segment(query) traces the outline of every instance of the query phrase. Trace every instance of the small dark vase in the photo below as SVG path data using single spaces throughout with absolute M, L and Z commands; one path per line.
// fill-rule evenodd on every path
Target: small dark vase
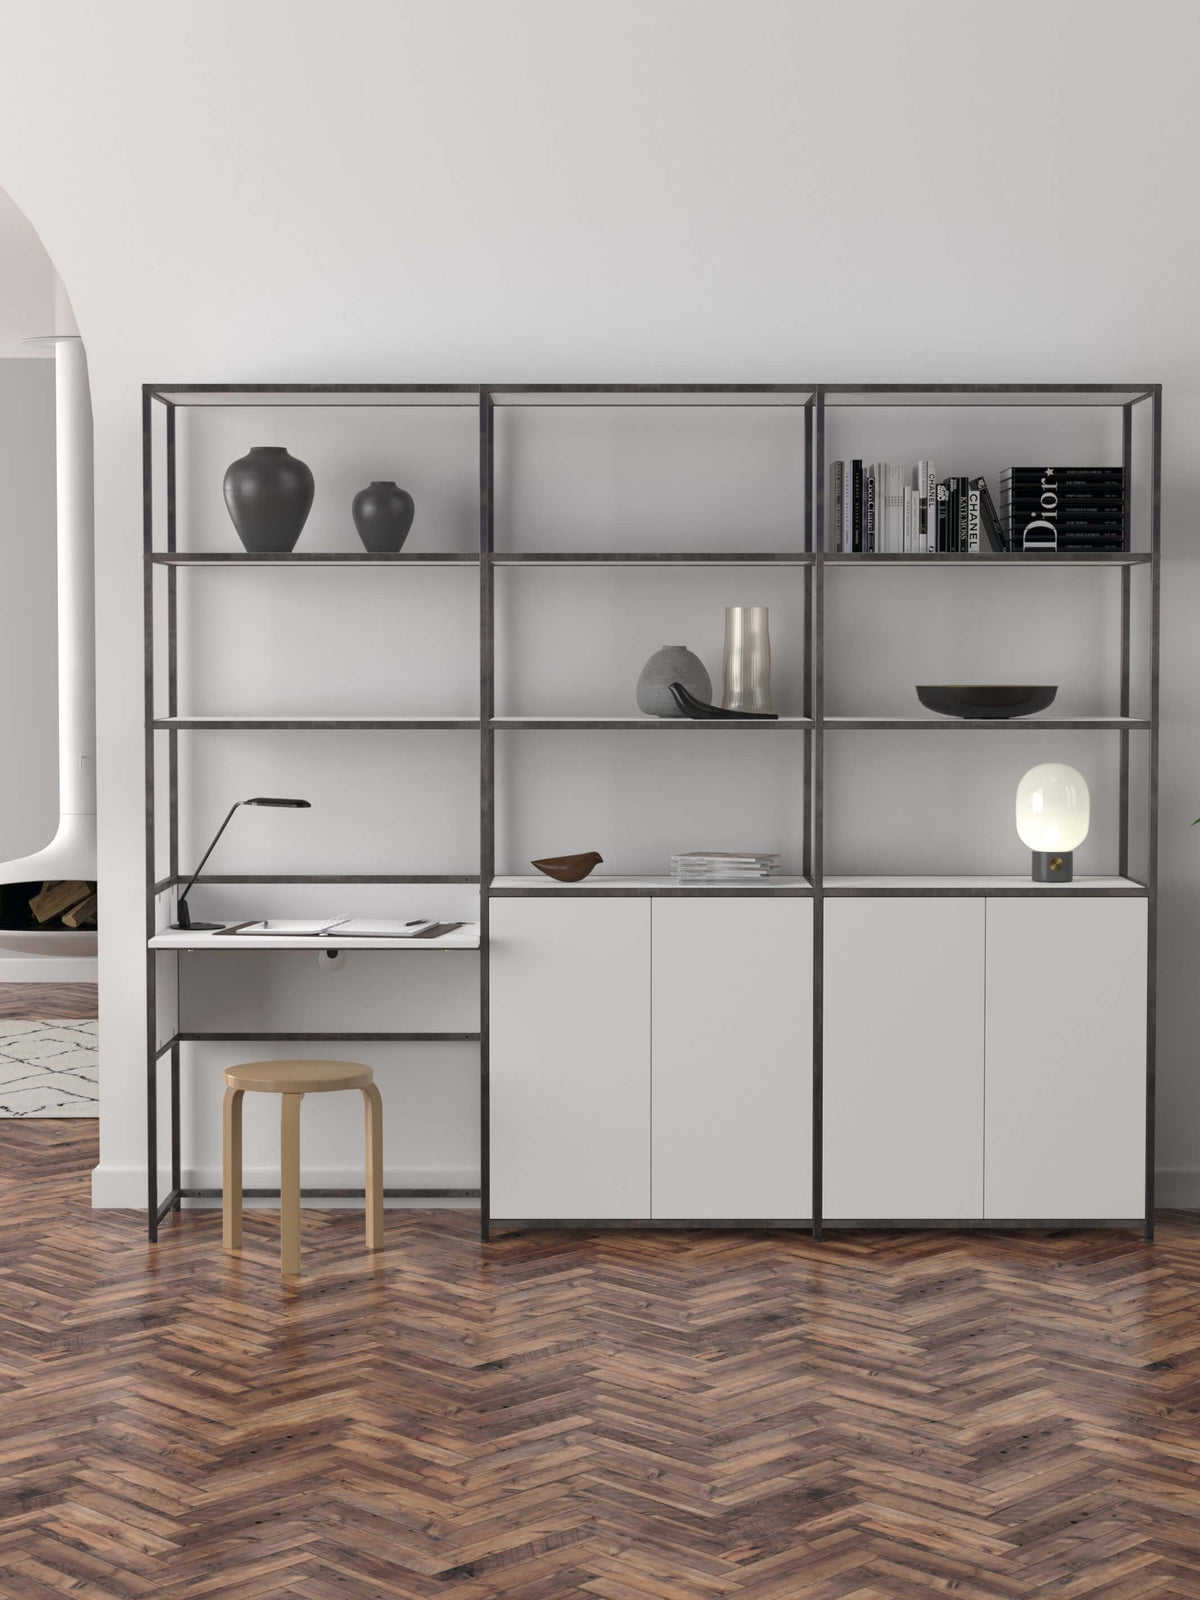
M 313 474 L 306 464 L 290 455 L 285 447 L 252 447 L 247 455 L 231 463 L 224 476 L 224 498 L 232 520 L 245 549 L 253 553 L 288 553 L 295 547 L 315 497 Z
M 415 507 L 412 495 L 391 481 L 375 481 L 357 493 L 352 504 L 352 514 L 355 525 L 364 546 L 371 553 L 396 553 L 401 550 L 413 522 Z

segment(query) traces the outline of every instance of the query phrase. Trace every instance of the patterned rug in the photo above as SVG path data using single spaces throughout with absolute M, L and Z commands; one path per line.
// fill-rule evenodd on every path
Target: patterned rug
M 29 1117 L 97 1117 L 98 1111 L 97 1028 L 94 985 L 0 984 L 0 1118 Z

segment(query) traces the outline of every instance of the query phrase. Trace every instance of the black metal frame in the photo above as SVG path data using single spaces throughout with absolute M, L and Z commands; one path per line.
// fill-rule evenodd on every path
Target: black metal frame
M 1055 896 L 1144 897 L 1148 903 L 1146 1183 L 1145 1237 L 1153 1238 L 1161 521 L 1161 385 L 1153 384 L 841 384 L 426 385 L 414 384 L 146 384 L 142 393 L 145 670 L 148 1224 L 151 1242 L 162 1219 L 189 1197 L 215 1198 L 219 1192 L 180 1185 L 180 1045 L 200 1040 L 267 1039 L 451 1040 L 480 1043 L 480 1189 L 386 1191 L 407 1198 L 480 1198 L 482 1238 L 490 1235 L 488 904 L 493 897 L 554 893 L 552 886 L 495 886 L 495 733 L 513 729 L 694 730 L 764 728 L 804 734 L 804 874 L 808 884 L 736 889 L 738 893 L 805 896 L 813 899 L 812 1218 L 788 1223 L 669 1220 L 503 1222 L 504 1227 L 811 1226 L 816 1239 L 822 1236 L 824 899 L 857 895 L 1028 895 L 1030 888 L 827 886 L 824 871 L 824 734 L 849 729 L 1001 731 L 1012 723 L 824 716 L 824 569 L 853 565 L 1036 565 L 1045 555 L 850 555 L 825 550 L 825 445 L 827 404 L 955 405 L 974 395 L 993 405 L 1121 406 L 1128 523 L 1131 527 L 1133 410 L 1147 400 L 1152 410 L 1150 551 L 1058 555 L 1058 566 L 1114 566 L 1121 572 L 1121 685 L 1118 717 L 1040 719 L 1021 728 L 1116 730 L 1120 741 L 1119 876 L 1128 882 L 1108 889 L 1079 884 L 1054 889 Z M 155 931 L 156 895 L 179 886 L 178 789 L 179 734 L 210 729 L 477 729 L 480 741 L 480 829 L 478 874 L 201 876 L 198 883 L 479 883 L 480 1024 L 478 1033 L 205 1033 L 178 1030 L 159 1041 L 156 952 L 148 946 Z M 495 717 L 495 569 L 502 566 L 567 565 L 791 566 L 803 570 L 807 630 L 802 717 L 759 723 Z M 480 703 L 476 718 L 200 718 L 180 716 L 177 700 L 177 573 L 189 566 L 291 565 L 477 565 L 479 569 Z M 479 552 L 382 555 L 324 552 L 277 555 L 184 552 L 176 549 L 176 407 L 211 400 L 224 406 L 250 405 L 250 396 L 269 397 L 273 405 L 314 404 L 350 396 L 420 405 L 422 395 L 479 410 Z M 635 405 L 656 403 L 791 405 L 804 412 L 805 482 L 802 549 L 789 552 L 496 552 L 494 537 L 494 411 L 498 405 L 572 402 L 592 405 Z M 1130 733 L 1148 733 L 1148 864 L 1145 884 L 1129 879 Z M 1131 717 L 1132 569 L 1150 566 L 1149 716 Z M 167 569 L 167 715 L 158 717 L 155 699 L 154 571 Z M 154 549 L 153 404 L 165 407 L 166 550 Z M 158 1063 L 170 1057 L 171 1187 L 165 1199 L 158 1198 Z M 155 734 L 167 734 L 168 877 L 157 878 Z M 947 1229 L 1058 1226 L 1127 1226 L 1128 1222 L 995 1222 L 967 1219 L 934 1223 L 832 1222 L 835 1227 L 939 1226 Z M 580 888 L 589 895 L 722 895 L 733 890 L 690 887 Z M 305 1195 L 353 1196 L 362 1190 L 304 1190 Z

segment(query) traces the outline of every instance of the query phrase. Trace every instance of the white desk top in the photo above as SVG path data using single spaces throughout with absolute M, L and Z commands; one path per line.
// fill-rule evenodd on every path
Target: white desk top
M 347 950 L 401 950 L 422 951 L 456 949 L 479 949 L 480 931 L 478 922 L 466 922 L 460 927 L 437 938 L 367 938 L 345 937 L 339 942 L 334 929 L 327 935 L 290 937 L 258 936 L 218 932 L 162 930 L 149 941 L 149 948 L 169 950 L 301 950 L 318 951 L 322 949 Z

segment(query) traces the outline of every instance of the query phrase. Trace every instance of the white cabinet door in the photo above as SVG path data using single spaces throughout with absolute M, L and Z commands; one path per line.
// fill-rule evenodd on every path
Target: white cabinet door
M 710 898 L 662 898 L 653 900 L 653 1215 L 655 1219 L 801 1220 L 811 1216 L 812 1042 L 812 904 L 806 899 L 726 896 Z
M 991 1219 L 1128 1220 L 1144 1215 L 1146 1082 L 1147 906 L 1141 899 L 1051 898 L 1052 890 L 1044 897 L 987 901 L 987 969 L 985 1215 Z
M 556 895 L 492 900 L 490 910 L 490 1205 L 495 1219 L 642 1219 L 650 1216 L 650 900 Z
M 826 900 L 824 916 L 823 1176 L 824 1216 L 831 1220 L 928 1220 L 980 1218 L 983 1214 L 984 1074 L 984 900 L 977 898 L 857 897 Z

